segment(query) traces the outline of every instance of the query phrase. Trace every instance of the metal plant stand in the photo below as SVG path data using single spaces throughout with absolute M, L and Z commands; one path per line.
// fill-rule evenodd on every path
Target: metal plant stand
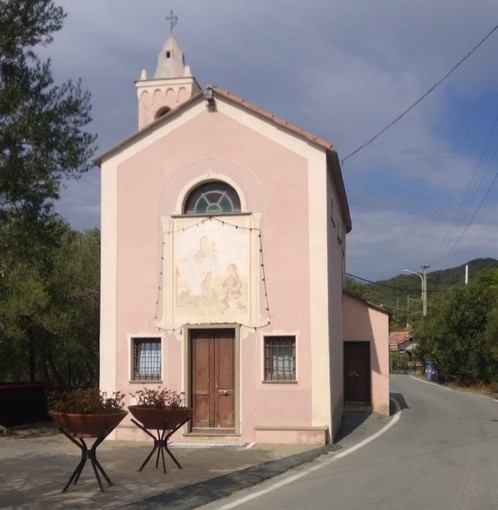
M 66 492 L 71 483 L 76 485 L 82 472 L 87 460 L 90 460 L 94 472 L 101 491 L 104 492 L 104 490 L 99 472 L 105 479 L 109 486 L 111 486 L 112 482 L 99 462 L 97 458 L 97 448 L 100 445 L 113 429 L 114 427 L 97 437 L 92 446 L 89 449 L 84 439 L 79 437 L 76 438 L 65 430 L 65 429 L 59 426 L 58 429 L 81 450 L 81 459 L 77 466 L 70 477 L 62 492 Z
M 138 471 L 142 470 L 156 451 L 157 449 L 156 465 L 156 469 L 159 465 L 159 458 L 161 457 L 163 469 L 163 472 L 166 473 L 166 467 L 164 453 L 165 450 L 180 470 L 182 467 L 178 461 L 169 449 L 168 446 L 168 439 L 180 428 L 190 420 L 191 416 L 188 416 L 182 421 L 176 424 L 173 428 L 169 428 L 166 420 L 162 429 L 156 429 L 156 436 L 153 434 L 139 422 L 132 418 L 131 421 L 154 440 L 153 448 L 141 466 Z

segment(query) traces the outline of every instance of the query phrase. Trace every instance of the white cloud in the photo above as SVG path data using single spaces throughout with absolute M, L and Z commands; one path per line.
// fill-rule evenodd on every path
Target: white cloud
M 136 130 L 136 97 L 133 83 L 143 67 L 153 72 L 158 51 L 170 28 L 165 18 L 171 7 L 180 18 L 175 30 L 192 70 L 201 84 L 216 83 L 303 127 L 331 140 L 342 158 L 384 127 L 432 86 L 490 30 L 498 16 L 497 0 L 378 0 L 315 0 L 311 4 L 290 0 L 235 2 L 231 0 L 172 0 L 168 6 L 156 0 L 67 0 L 62 4 L 69 14 L 63 29 L 47 52 L 51 54 L 58 79 L 81 76 L 93 95 L 94 113 L 93 129 L 98 132 L 101 151 Z M 490 105 L 496 105 L 498 75 L 495 70 L 498 36 L 497 32 L 443 84 L 384 135 L 344 164 L 343 171 L 353 218 L 353 228 L 348 245 L 348 268 L 372 278 L 391 275 L 399 268 L 419 266 L 427 255 L 427 246 L 439 245 L 449 226 L 472 176 L 495 112 L 478 103 L 486 93 Z M 496 193 L 491 192 L 481 213 L 445 264 L 462 263 L 468 255 L 494 256 L 497 252 L 492 217 L 486 213 L 498 204 Z M 98 173 L 69 187 L 60 206 L 76 226 L 98 226 Z M 471 111 L 473 122 L 465 120 Z
M 373 280 L 391 277 L 401 273 L 405 268 L 416 270 L 423 265 L 431 265 L 431 271 L 460 265 L 472 259 L 483 257 L 498 257 L 498 232 L 494 213 L 488 212 L 483 219 L 479 215 L 454 250 L 450 250 L 462 232 L 461 228 L 453 232 L 439 251 L 441 241 L 446 235 L 452 222 L 434 221 L 394 210 L 386 210 L 369 213 L 352 210 L 355 226 L 347 239 L 348 258 L 347 263 L 347 272 Z M 494 208 L 494 212 L 498 213 L 498 208 Z

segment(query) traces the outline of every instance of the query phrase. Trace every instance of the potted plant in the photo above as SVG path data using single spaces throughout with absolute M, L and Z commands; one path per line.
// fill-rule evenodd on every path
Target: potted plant
M 104 434 L 106 435 L 116 427 L 126 415 L 127 411 L 123 409 L 125 395 L 117 391 L 110 396 L 96 388 L 79 389 L 49 393 L 47 398 L 50 415 L 57 425 L 74 437 L 81 438 L 100 437 Z
M 189 419 L 192 415 L 192 408 L 187 406 L 185 400 L 185 394 L 168 388 L 145 388 L 131 394 L 132 399 L 137 403 L 128 407 L 130 412 L 146 429 L 167 430 L 175 430 Z
M 109 485 L 113 484 L 97 459 L 96 449 L 109 434 L 121 421 L 127 415 L 127 411 L 123 410 L 123 402 L 125 395 L 120 392 L 115 392 L 109 397 L 105 392 L 101 392 L 98 388 L 89 388 L 49 393 L 47 398 L 50 415 L 57 424 L 61 432 L 81 450 L 81 460 L 73 472 L 63 490 L 64 493 L 71 484 L 77 483 L 87 460 L 91 461 L 94 473 L 101 491 L 104 491 L 100 475 L 102 475 Z M 96 438 L 91 448 L 86 445 L 85 438 Z

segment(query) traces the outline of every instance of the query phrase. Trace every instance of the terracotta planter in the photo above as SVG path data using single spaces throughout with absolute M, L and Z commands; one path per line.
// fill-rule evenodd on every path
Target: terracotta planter
M 128 413 L 125 411 L 115 413 L 97 414 L 78 414 L 64 413 L 53 411 L 49 411 L 50 416 L 63 429 L 76 438 L 86 438 L 99 437 L 113 430 Z
M 127 407 L 134 418 L 138 421 L 147 429 L 166 430 L 172 430 L 192 416 L 193 408 L 183 407 L 177 407 L 151 408 L 135 405 Z

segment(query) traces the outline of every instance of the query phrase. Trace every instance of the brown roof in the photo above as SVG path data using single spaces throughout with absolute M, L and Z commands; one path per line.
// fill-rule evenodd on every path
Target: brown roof
M 209 85 L 205 88 L 211 88 L 215 93 L 236 104 L 238 104 L 268 120 L 269 120 L 275 124 L 288 130 L 327 150 L 332 150 L 333 146 L 331 142 L 297 126 L 261 108 L 230 92 L 222 88 L 215 85 Z
M 394 331 L 390 332 L 389 337 L 389 345 L 391 350 L 397 350 L 399 344 L 400 344 L 412 338 L 412 333 L 408 330 L 403 330 L 399 331 Z

